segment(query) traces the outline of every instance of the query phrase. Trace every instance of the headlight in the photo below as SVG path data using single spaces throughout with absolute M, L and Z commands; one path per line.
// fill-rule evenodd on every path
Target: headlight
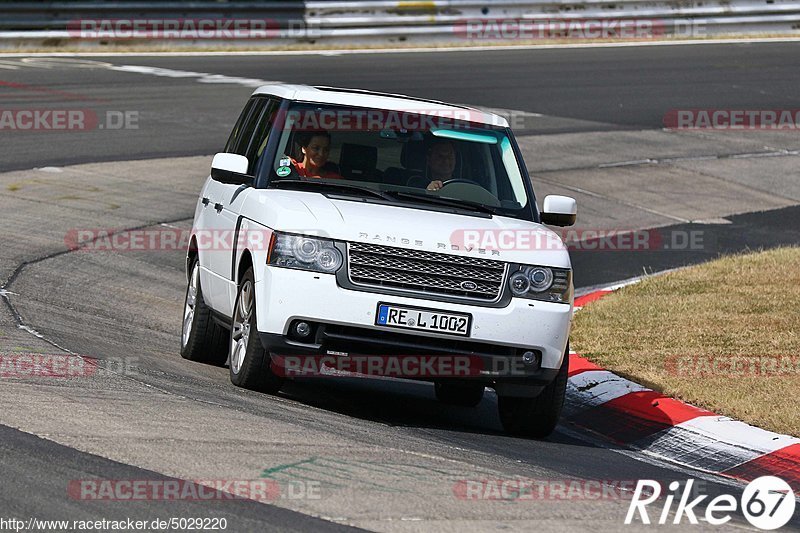
M 554 279 L 553 271 L 549 268 L 545 267 L 532 267 L 529 271 L 528 276 L 530 280 L 530 290 L 537 293 L 545 291 L 551 287 Z
M 275 232 L 268 260 L 269 265 L 328 273 L 334 273 L 343 265 L 343 255 L 334 245 L 334 241 L 298 235 L 292 235 Z
M 514 297 L 527 298 L 560 303 L 569 303 L 572 296 L 572 287 L 571 270 L 540 266 L 512 265 L 512 272 L 509 278 L 509 287 Z

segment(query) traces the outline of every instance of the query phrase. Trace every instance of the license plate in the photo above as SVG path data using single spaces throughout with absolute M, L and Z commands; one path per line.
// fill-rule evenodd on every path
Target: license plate
M 450 313 L 434 310 L 380 303 L 377 310 L 376 325 L 383 326 L 465 336 L 469 336 L 471 321 L 471 314 Z

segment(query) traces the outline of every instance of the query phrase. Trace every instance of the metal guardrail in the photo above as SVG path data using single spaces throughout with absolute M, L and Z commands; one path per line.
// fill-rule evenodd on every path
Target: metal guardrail
M 113 2 L 109 1 L 15 2 L 0 2 L 0 30 L 65 30 L 70 22 L 82 19 L 110 19 L 204 18 L 211 19 L 234 18 L 269 18 L 280 23 L 304 19 L 306 2 L 301 0 L 287 1 L 216 1 L 202 0 L 185 2 L 153 1 L 127 1 Z
M 342 38 L 351 35 L 355 37 L 369 34 L 370 30 L 375 30 L 384 36 L 439 36 L 443 38 L 464 39 L 466 21 L 485 24 L 483 33 L 490 37 L 492 33 L 491 21 L 511 20 L 549 24 L 618 19 L 645 19 L 657 23 L 666 34 L 673 35 L 691 27 L 708 35 L 764 33 L 800 34 L 800 1 L 795 0 L 503 0 L 490 2 L 475 0 L 440 0 L 431 2 L 353 1 L 311 1 L 306 4 L 306 21 L 319 27 L 323 35 Z
M 417 4 L 431 4 L 431 8 L 397 8 L 398 2 L 308 2 L 306 8 L 306 20 L 324 27 L 338 28 L 355 27 L 371 27 L 383 25 L 438 25 L 480 20 L 515 19 L 523 20 L 540 19 L 554 20 L 592 18 L 664 18 L 706 16 L 729 16 L 763 14 L 800 14 L 800 3 L 796 0 L 563 0 L 548 0 L 508 2 L 480 3 L 469 0 L 443 2 L 421 2 Z
M 357 1 L 277 1 L 201 0 L 189 2 L 114 2 L 94 1 L 72 2 L 0 2 L 0 41 L 48 41 L 66 45 L 75 36 L 66 29 L 71 22 L 88 19 L 263 19 L 267 19 L 281 30 L 268 41 L 248 39 L 223 43 L 234 45 L 262 46 L 321 42 L 346 43 L 437 42 L 505 42 L 521 40 L 525 36 L 511 37 L 499 27 L 493 32 L 492 24 L 513 21 L 532 27 L 537 24 L 550 26 L 547 35 L 552 38 L 566 37 L 552 28 L 558 24 L 578 26 L 585 21 L 648 20 L 656 23 L 663 36 L 700 37 L 704 36 L 769 34 L 800 35 L 800 0 L 471 0 L 397 1 L 379 0 Z M 466 31 L 468 23 L 485 30 L 475 36 Z

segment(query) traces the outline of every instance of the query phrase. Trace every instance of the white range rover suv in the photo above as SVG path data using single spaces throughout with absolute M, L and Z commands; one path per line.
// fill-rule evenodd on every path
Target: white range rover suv
M 557 424 L 565 397 L 573 290 L 571 265 L 567 250 L 556 233 L 543 225 L 574 225 L 577 210 L 574 198 L 547 196 L 540 212 L 519 148 L 505 119 L 477 109 L 402 96 L 360 90 L 273 84 L 256 90 L 245 106 L 222 153 L 217 154 L 197 204 L 186 265 L 188 277 L 180 354 L 188 360 L 229 364 L 231 382 L 240 387 L 276 393 L 287 377 L 307 375 L 289 370 L 316 368 L 316 375 L 342 375 L 329 369 L 433 381 L 439 401 L 468 406 L 478 405 L 487 386 L 496 390 L 500 420 L 510 434 L 546 437 Z

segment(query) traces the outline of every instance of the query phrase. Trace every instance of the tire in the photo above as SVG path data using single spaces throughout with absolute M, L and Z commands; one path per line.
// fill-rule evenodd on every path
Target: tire
M 271 371 L 271 360 L 260 340 L 257 329 L 254 273 L 251 266 L 243 276 L 238 289 L 233 315 L 229 340 L 230 364 L 230 379 L 233 384 L 239 387 L 273 394 L 279 391 L 284 380 Z
M 210 363 L 218 365 L 224 365 L 228 351 L 228 332 L 214 321 L 211 315 L 211 309 L 205 304 L 199 278 L 199 262 L 196 258 L 191 266 L 189 279 L 186 292 L 181 337 L 181 356 L 185 359 L 197 362 Z
M 507 433 L 518 436 L 544 438 L 551 434 L 557 425 L 561 414 L 565 398 L 569 364 L 569 346 L 567 346 L 562 364 L 556 377 L 539 395 L 533 398 L 527 398 L 503 396 L 498 396 L 498 409 L 502 425 Z
M 485 388 L 484 384 L 468 383 L 435 382 L 435 392 L 437 399 L 441 402 L 446 404 L 473 407 L 477 406 L 483 398 Z

